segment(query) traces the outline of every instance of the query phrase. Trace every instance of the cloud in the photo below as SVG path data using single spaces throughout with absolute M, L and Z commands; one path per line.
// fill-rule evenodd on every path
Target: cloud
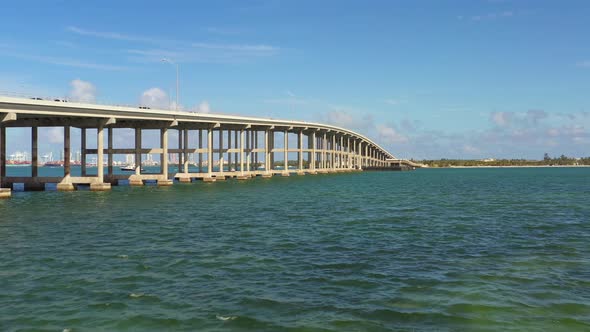
M 78 79 L 76 79 L 70 82 L 71 89 L 69 95 L 70 99 L 81 102 L 91 103 L 95 101 L 96 97 L 96 87 L 92 83 Z
M 478 22 L 479 21 L 486 21 L 493 20 L 510 18 L 516 15 L 517 14 L 513 11 L 507 10 L 506 11 L 496 12 L 492 12 L 485 14 L 467 16 L 461 15 L 457 16 L 457 19 L 462 20 L 469 20 Z
M 577 63 L 576 62 L 576 66 L 584 68 L 590 68 L 590 60 L 584 60 L 586 61 L 581 61 Z
M 140 105 L 145 106 L 152 108 L 168 109 L 170 106 L 170 101 L 168 95 L 160 88 L 155 87 L 147 90 L 143 92 L 140 98 Z
M 200 104 L 195 107 L 194 112 L 199 113 L 211 113 L 210 103 L 209 105 L 208 101 L 202 101 Z
M 333 125 L 344 128 L 351 128 L 357 124 L 355 118 L 349 113 L 345 111 L 331 111 L 326 114 L 326 122 Z
M 312 101 L 310 100 L 309 100 L 297 97 L 294 93 L 289 90 L 286 90 L 285 93 L 288 96 L 284 98 L 277 98 L 267 99 L 263 100 L 264 103 L 271 104 L 275 104 L 296 105 L 304 105 L 308 104 Z
M 541 121 L 545 119 L 549 116 L 547 112 L 543 110 L 527 110 L 529 111 L 516 113 L 517 112 L 490 112 L 490 121 L 498 127 L 523 126 L 537 126 Z
M 241 29 L 232 28 L 212 27 L 208 27 L 203 30 L 209 33 L 223 35 L 234 35 L 241 34 L 245 31 Z
M 385 144 L 389 144 L 406 143 L 408 142 L 408 137 L 397 132 L 396 129 L 390 126 L 381 125 L 377 125 L 376 127 L 378 138 L 379 136 L 378 142 L 381 142 Z
M 12 57 L 20 59 L 44 63 L 63 66 L 82 68 L 92 69 L 99 70 L 116 71 L 120 71 L 129 70 L 129 67 L 111 65 L 92 62 L 88 62 L 76 59 L 41 55 L 34 55 L 22 53 L 7 51 L 0 50 L 0 55 Z
M 70 26 L 66 28 L 66 30 L 73 33 L 84 36 L 88 36 L 106 39 L 129 41 L 150 42 L 154 42 L 155 40 L 151 38 L 144 37 L 134 36 L 112 32 L 102 32 L 83 29 L 75 26 Z
M 73 26 L 65 28 L 72 33 L 83 36 L 113 40 L 137 43 L 142 44 L 151 44 L 151 48 L 145 49 L 138 47 L 125 51 L 130 54 L 129 60 L 140 62 L 154 62 L 159 61 L 163 57 L 171 58 L 178 62 L 228 63 L 242 62 L 253 58 L 268 57 L 273 56 L 279 53 L 281 49 L 276 46 L 260 43 L 251 44 L 247 43 L 219 43 L 200 41 L 186 41 L 152 37 L 132 35 L 116 32 L 106 32 L 89 30 Z
M 51 127 L 44 131 L 43 135 L 45 138 L 47 143 L 55 144 L 59 144 L 63 143 L 64 138 L 64 134 L 63 127 Z
M 511 112 L 491 112 L 490 117 L 491 121 L 496 125 L 500 127 L 505 127 L 511 124 L 513 113 Z

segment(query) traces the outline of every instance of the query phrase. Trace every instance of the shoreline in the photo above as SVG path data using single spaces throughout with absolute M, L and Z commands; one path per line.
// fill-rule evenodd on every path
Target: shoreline
M 433 167 L 422 167 L 425 169 L 435 169 L 439 168 L 441 169 L 446 168 L 444 169 L 461 168 L 586 168 L 590 167 L 590 165 L 511 165 L 507 166 L 455 166 Z

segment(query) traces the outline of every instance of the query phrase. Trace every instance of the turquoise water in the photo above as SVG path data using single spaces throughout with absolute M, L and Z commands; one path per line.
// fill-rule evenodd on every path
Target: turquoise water
M 11 199 L 0 201 L 0 330 L 5 331 L 165 331 L 388 331 L 590 331 L 590 168 L 530 169 L 449 169 L 408 172 L 382 172 L 262 179 L 240 182 L 178 184 L 172 187 L 113 187 L 112 192 L 36 192 L 14 193 Z

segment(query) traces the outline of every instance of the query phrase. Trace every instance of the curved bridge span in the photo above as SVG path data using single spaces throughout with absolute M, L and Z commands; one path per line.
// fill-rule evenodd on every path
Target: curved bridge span
M 274 175 L 311 174 L 385 168 L 390 165 L 390 160 L 397 160 L 391 153 L 361 134 L 346 129 L 324 124 L 238 116 L 169 111 L 165 110 L 6 97 L 0 97 L 0 187 L 10 187 L 14 183 L 23 183 L 26 189 L 35 189 L 47 183 L 57 183 L 57 190 L 73 190 L 80 184 L 90 185 L 91 190 L 107 190 L 120 180 L 128 180 L 130 185 L 142 185 L 146 181 L 157 181 L 158 185 L 170 185 L 175 178 L 182 182 L 189 182 L 196 179 L 213 182 L 232 177 L 242 180 L 255 176 L 269 177 Z M 63 127 L 63 158 L 64 176 L 56 178 L 39 177 L 38 127 Z M 6 130 L 15 127 L 31 128 L 31 177 L 22 178 L 8 177 L 6 173 L 7 157 Z M 113 155 L 132 155 L 134 160 L 142 160 L 142 156 L 160 155 L 161 171 L 157 174 L 143 172 L 140 164 L 135 161 L 130 174 L 115 174 Z M 72 161 L 71 128 L 80 128 L 81 176 L 71 175 Z M 133 148 L 114 148 L 113 143 L 119 129 L 134 130 Z M 158 146 L 146 147 L 141 134 L 146 130 L 158 130 L 160 139 Z M 95 160 L 96 174 L 92 176 L 87 174 L 87 161 L 90 157 Z M 178 144 L 169 144 L 169 131 L 177 131 Z M 177 172 L 170 172 L 170 156 L 178 166 Z M 91 141 L 96 148 L 88 148 L 86 144 Z M 2 189 L 2 195 L 10 192 Z

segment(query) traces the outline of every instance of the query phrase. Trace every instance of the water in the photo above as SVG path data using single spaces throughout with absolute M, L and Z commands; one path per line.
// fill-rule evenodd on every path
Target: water
M 497 169 L 419 170 L 415 172 L 383 172 L 262 179 L 240 182 L 182 184 L 171 187 L 113 187 L 112 192 L 36 192 L 14 193 L 12 199 L 0 201 L 0 331 L 181 330 L 188 331 L 432 331 L 470 330 L 479 331 L 590 331 L 590 168 L 538 169 Z

